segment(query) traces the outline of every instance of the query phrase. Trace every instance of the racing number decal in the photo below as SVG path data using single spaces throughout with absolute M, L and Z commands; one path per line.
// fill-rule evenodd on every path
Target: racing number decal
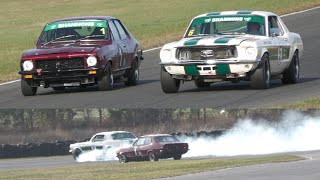
M 194 32 L 194 29 L 193 29 L 189 31 L 188 36 L 192 36 Z
M 105 28 L 101 28 L 100 30 L 103 35 L 105 35 Z
M 281 64 L 282 59 L 282 55 L 283 47 L 279 47 L 278 52 L 278 64 Z
M 119 63 L 120 66 L 121 68 L 124 60 L 123 56 L 123 52 L 121 48 L 119 47 L 120 61 L 119 60 L 120 65 Z

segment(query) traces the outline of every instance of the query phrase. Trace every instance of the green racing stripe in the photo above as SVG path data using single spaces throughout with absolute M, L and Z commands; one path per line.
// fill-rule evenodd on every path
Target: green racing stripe
M 217 67 L 216 72 L 216 74 L 220 76 L 225 76 L 225 75 L 230 73 L 230 68 L 228 64 L 217 64 L 216 69 Z
M 198 42 L 199 41 L 203 38 L 194 38 L 189 40 L 188 40 L 185 42 L 184 43 L 185 46 L 192 46 L 197 44 Z
M 188 65 L 184 66 L 184 67 L 186 75 L 199 75 L 199 71 L 197 70 L 197 66 L 195 65 Z
M 225 44 L 229 42 L 230 40 L 234 38 L 235 37 L 221 37 L 223 38 L 219 38 L 214 41 L 214 43 L 221 44 Z

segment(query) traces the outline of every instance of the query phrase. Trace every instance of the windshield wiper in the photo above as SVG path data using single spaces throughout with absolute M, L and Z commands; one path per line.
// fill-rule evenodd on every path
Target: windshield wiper
M 68 38 L 76 36 L 77 35 L 69 35 L 65 36 L 62 36 L 48 42 L 42 45 L 46 46 L 46 45 L 59 40 L 61 39 Z
M 218 34 L 222 35 L 242 35 L 246 33 L 243 32 L 223 32 Z
M 82 38 L 78 39 L 78 41 L 92 38 L 99 37 L 105 37 L 105 35 L 88 35 L 90 36 L 86 36 Z

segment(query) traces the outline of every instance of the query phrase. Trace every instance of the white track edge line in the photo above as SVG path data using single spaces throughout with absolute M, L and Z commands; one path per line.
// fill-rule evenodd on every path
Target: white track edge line
M 298 14 L 310 11 L 317 9 L 319 9 L 320 7 L 319 5 L 318 7 L 314 7 L 309 9 L 304 10 L 291 13 L 282 15 L 279 17 L 284 17 Z M 14 81 L 10 81 L 3 83 L 1 83 L 0 86 L 1 86 L 13 83 L 20 81 L 21 80 L 12 80 Z M 161 46 L 162 47 L 150 48 L 152 49 L 143 50 L 143 52 L 148 52 L 160 49 L 161 48 L 163 47 Z

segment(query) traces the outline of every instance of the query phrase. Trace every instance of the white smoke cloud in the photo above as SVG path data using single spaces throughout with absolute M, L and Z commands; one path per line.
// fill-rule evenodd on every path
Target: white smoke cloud
M 271 122 L 266 120 L 256 119 L 242 119 L 224 134 L 216 138 L 208 137 L 179 137 L 180 140 L 189 144 L 189 151 L 182 157 L 214 156 L 225 156 L 248 155 L 255 155 L 302 151 L 320 150 L 320 116 L 314 117 L 301 114 L 303 113 L 292 111 L 285 111 L 279 121 Z M 105 161 L 118 160 L 116 156 L 116 152 L 118 148 L 111 148 L 106 151 L 96 150 L 81 154 L 77 160 L 78 162 L 97 161 Z
M 318 138 L 320 137 L 320 117 L 313 117 L 304 115 L 301 113 L 293 111 L 286 111 L 279 122 L 273 123 L 261 120 L 245 119 L 239 120 L 235 126 L 225 134 L 217 138 L 201 137 L 182 137 L 181 140 L 189 144 L 189 152 L 183 156 L 185 157 L 208 156 L 224 156 L 247 155 L 253 155 L 268 154 L 286 152 L 320 150 L 320 142 Z

